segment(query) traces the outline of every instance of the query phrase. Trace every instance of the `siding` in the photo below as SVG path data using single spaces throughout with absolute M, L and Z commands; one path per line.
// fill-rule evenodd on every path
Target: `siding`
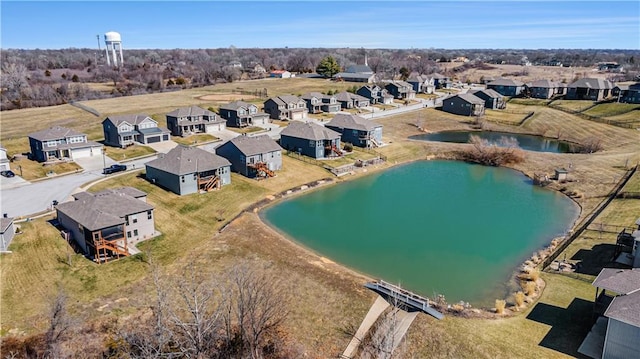
M 71 235 L 71 239 L 75 241 L 79 246 L 85 254 L 89 254 L 89 249 L 85 240 L 84 233 L 80 231 L 78 223 L 73 220 L 60 211 L 57 211 L 57 217 L 59 224 L 67 230 Z
M 614 358 L 637 358 L 640 351 L 640 328 L 609 318 L 607 332 L 603 352 L 603 359 Z
M 0 234 L 0 251 L 6 251 L 8 248 L 14 236 L 15 232 L 15 230 L 13 222 L 8 227 L 4 233 Z
M 103 131 L 105 139 L 105 144 L 108 145 L 116 147 L 120 147 L 119 138 L 117 127 L 113 125 L 110 121 L 105 121 L 107 122 L 103 122 Z
M 39 141 L 30 137 L 29 136 L 30 149 L 33 159 L 34 159 L 39 162 L 43 162 L 46 161 L 46 156 L 44 155 L 43 148 L 43 144 Z
M 300 153 L 306 156 L 314 158 L 324 158 L 324 152 L 323 141 L 317 141 L 282 135 L 280 141 L 281 147 L 293 152 Z
M 179 176 L 148 166 L 146 166 L 146 178 L 159 186 L 171 191 L 177 194 L 186 194 L 181 192 L 182 189 L 180 181 Z
M 470 116 L 472 113 L 471 105 L 465 101 L 457 97 L 452 98 L 443 100 L 443 108 L 442 106 L 443 111 L 455 114 L 462 115 Z
M 155 233 L 154 220 L 155 215 L 153 210 L 151 210 L 152 219 L 148 219 L 147 211 L 145 211 L 127 216 L 129 220 L 129 224 L 124 226 L 125 235 L 127 235 L 127 241 L 128 245 L 135 244 L 142 240 L 148 239 Z M 136 229 L 138 232 L 137 236 L 134 235 Z M 137 223 L 134 223 L 134 218 L 137 218 Z M 129 232 L 131 233 L 131 237 L 128 237 Z

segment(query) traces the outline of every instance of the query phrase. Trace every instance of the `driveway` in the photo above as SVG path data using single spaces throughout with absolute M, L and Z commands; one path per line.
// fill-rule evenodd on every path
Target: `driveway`
M 169 141 L 164 141 L 155 143 L 151 143 L 145 145 L 149 147 L 150 147 L 159 153 L 166 153 L 177 146 L 179 144 L 171 140 L 167 140 Z
M 73 160 L 86 171 L 94 171 L 98 170 L 100 171 L 105 168 L 117 162 L 107 156 L 101 155 L 92 156 Z
M 0 177 L 0 189 L 4 190 L 5 189 L 13 188 L 29 184 L 30 182 L 27 181 L 17 175 L 13 176 L 15 177 L 8 178 L 1 176 Z

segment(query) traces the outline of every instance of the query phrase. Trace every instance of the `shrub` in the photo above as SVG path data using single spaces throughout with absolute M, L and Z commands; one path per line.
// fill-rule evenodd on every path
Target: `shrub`
M 504 300 L 498 299 L 495 301 L 496 313 L 499 314 L 503 314 L 506 305 L 506 301 Z
M 521 286 L 525 295 L 528 296 L 535 294 L 537 287 L 536 282 L 530 281 L 528 281 L 524 280 L 526 281 L 521 281 Z
M 469 143 L 473 145 L 469 150 L 458 151 L 457 155 L 459 159 L 470 162 L 478 163 L 491 166 L 499 166 L 514 163 L 519 163 L 524 161 L 524 155 L 521 149 L 518 148 L 516 139 L 503 137 L 500 141 L 499 146 L 477 136 L 471 134 Z
M 522 307 L 524 304 L 525 296 L 523 292 L 521 291 L 519 291 L 515 293 L 515 299 L 516 307 Z
M 346 144 L 345 142 L 343 148 L 346 152 L 350 152 L 353 151 L 353 145 L 351 143 L 346 142 Z

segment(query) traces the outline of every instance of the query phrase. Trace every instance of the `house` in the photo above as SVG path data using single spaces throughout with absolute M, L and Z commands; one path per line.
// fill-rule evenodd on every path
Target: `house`
M 288 120 L 302 120 L 307 118 L 308 111 L 306 102 L 298 97 L 293 95 L 283 95 L 281 96 L 273 97 L 264 102 L 264 111 L 269 114 L 271 119 Z
M 434 79 L 433 77 L 429 77 L 425 75 L 421 75 L 414 73 L 409 76 L 409 78 L 405 81 L 413 86 L 413 90 L 417 93 L 425 93 L 430 94 L 434 93 L 435 89 Z
M 1 147 L 0 148 L 0 171 L 6 171 L 10 170 L 10 162 L 8 158 L 6 149 Z
M 58 223 L 64 228 L 63 235 L 68 241 L 73 240 L 85 255 L 98 263 L 130 254 L 129 248 L 138 242 L 153 237 L 156 233 L 154 223 L 154 206 L 146 202 L 146 193 L 131 187 L 116 188 L 95 193 L 80 192 L 73 195 L 75 200 L 58 204 L 56 208 Z
M 484 107 L 485 101 L 473 95 L 467 93 L 463 93 L 443 99 L 442 111 L 443 111 L 459 115 L 472 116 L 480 116 L 484 114 Z
M 486 89 L 482 90 L 478 90 L 472 91 L 467 92 L 485 101 L 485 109 L 502 109 L 506 108 L 506 103 L 503 96 L 497 92 L 491 89 Z
M 500 78 L 488 83 L 486 86 L 487 89 L 491 89 L 499 93 L 504 96 L 514 97 L 520 95 L 524 91 L 525 87 L 524 83 L 516 80 Z
M 266 73 L 266 69 L 260 64 L 258 63 L 252 62 L 249 67 L 250 72 L 258 74 L 264 74 Z
M 416 93 L 414 90 L 412 85 L 407 82 L 403 81 L 390 81 L 385 85 L 385 89 L 396 99 L 406 100 L 410 99 L 414 99 Z
M 146 144 L 168 141 L 170 132 L 166 129 L 158 127 L 157 121 L 144 114 L 133 114 L 127 115 L 109 116 L 102 122 L 105 139 L 105 144 L 116 147 L 124 148 L 135 143 Z
M 242 69 L 242 63 L 239 61 L 235 60 L 230 62 L 229 65 L 231 68 L 235 68 Z
M 257 106 L 243 101 L 236 101 L 223 105 L 221 105 L 218 112 L 222 118 L 226 120 L 226 125 L 233 127 L 242 127 L 258 125 L 266 125 L 269 121 L 269 115 L 263 112 L 259 112 Z
M 640 352 L 640 269 L 629 269 L 603 268 L 592 284 L 596 289 L 594 308 L 595 314 L 600 315 L 580 346 L 578 352 L 589 357 L 606 359 L 621 358 L 636 358 Z
M 311 122 L 292 121 L 281 133 L 280 143 L 281 147 L 289 151 L 293 152 L 317 159 L 323 159 L 342 155 L 340 148 L 340 133 L 334 131 L 318 124 Z
M 563 88 L 558 84 L 549 80 L 544 79 L 535 81 L 527 85 L 530 97 L 534 98 L 545 99 L 549 99 L 558 94 L 562 94 L 561 90 L 559 90 Z
M 347 68 L 344 72 L 340 72 L 333 76 L 334 79 L 339 79 L 344 81 L 357 82 L 373 83 L 375 80 L 375 74 L 373 70 L 369 67 L 365 58 L 365 65 L 352 65 Z
M 284 70 L 274 70 L 269 73 L 270 77 L 275 78 L 291 78 L 292 76 L 291 72 Z
M 46 162 L 52 160 L 61 160 L 68 159 L 72 160 L 80 158 L 84 158 L 96 155 L 101 155 L 103 146 L 99 143 L 87 140 L 87 135 L 68 128 L 59 126 L 55 126 L 44 130 L 32 133 L 28 135 L 30 147 L 31 155 L 33 159 L 39 162 Z
M 345 91 L 335 94 L 336 100 L 340 103 L 342 108 L 345 109 L 359 108 L 368 107 L 370 104 L 369 99 L 365 97 Z
M 281 147 L 272 139 L 266 135 L 261 135 L 257 136 L 240 136 L 236 137 L 216 148 L 216 153 L 225 158 L 231 163 L 231 170 L 250 178 L 261 177 L 271 177 L 275 176 L 274 171 L 281 170 L 282 166 Z
M 449 77 L 441 74 L 439 73 L 434 73 L 430 75 L 429 74 L 430 79 L 430 83 L 431 81 L 435 87 L 435 89 L 446 89 L 451 87 L 451 82 Z
M 332 120 L 324 126 L 339 133 L 340 133 L 342 142 L 346 143 L 350 143 L 356 146 L 365 148 L 378 147 L 382 145 L 382 130 L 383 126 L 377 123 L 356 115 L 354 114 L 345 114 L 341 113 L 336 115 Z
M 393 96 L 389 94 L 387 90 L 376 85 L 366 85 L 359 88 L 355 93 L 368 99 L 369 99 L 370 104 L 393 104 Z
M 177 136 L 187 136 L 196 133 L 211 133 L 215 131 L 220 131 L 225 128 L 226 121 L 222 119 L 215 113 L 197 106 L 179 108 L 167 114 L 166 113 L 167 126 L 172 135 Z
M 616 246 L 614 254 L 615 262 L 627 266 L 634 268 L 640 268 L 640 218 L 638 218 L 635 223 L 637 226 L 636 230 L 629 231 L 625 228 L 617 235 Z
M 327 95 L 317 92 L 308 92 L 300 97 L 306 102 L 308 111 L 310 113 L 316 114 L 321 112 L 334 113 L 340 111 L 341 105 L 337 101 L 335 96 L 331 95 Z
M 640 82 L 639 82 L 626 86 L 619 86 L 618 96 L 618 102 L 640 104 Z
M 194 147 L 179 145 L 165 154 L 159 154 L 158 158 L 146 163 L 146 179 L 179 195 L 183 195 L 216 189 L 231 183 L 230 171 L 231 163 L 226 159 L 216 154 Z
M 15 234 L 15 229 L 13 219 L 5 216 L 0 218 L 0 252 L 4 252 L 7 251 L 10 244 Z
M 610 93 L 614 86 L 610 81 L 598 78 L 583 78 L 567 86 L 567 92 L 564 99 L 571 100 L 583 100 L 600 101 L 610 96 Z

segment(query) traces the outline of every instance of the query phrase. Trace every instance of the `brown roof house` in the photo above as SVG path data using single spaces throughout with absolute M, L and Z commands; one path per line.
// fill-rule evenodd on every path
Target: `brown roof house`
M 596 293 L 594 310 L 596 314 L 600 315 L 580 346 L 578 352 L 589 357 L 601 359 L 628 358 L 637 358 L 640 352 L 640 269 L 627 269 L 603 268 L 593 283 L 596 288 Z
M 220 118 L 216 113 L 197 106 L 179 108 L 171 112 L 166 114 L 167 127 L 173 136 L 186 136 L 197 133 L 210 133 L 223 130 L 226 126 L 226 121 Z
M 273 97 L 264 102 L 264 111 L 270 114 L 270 118 L 282 120 L 302 120 L 307 118 L 308 110 L 305 101 L 298 97 L 293 95 L 283 95 L 281 96 Z
M 323 159 L 333 157 L 341 156 L 342 152 L 340 149 L 340 133 L 313 122 L 292 121 L 286 128 L 281 131 L 280 143 L 281 147 L 290 151 L 317 159 Z
M 179 195 L 182 195 L 212 190 L 231 183 L 230 171 L 231 163 L 226 159 L 213 153 L 194 147 L 179 145 L 165 154 L 159 154 L 157 159 L 146 163 L 146 179 Z
M 583 78 L 567 86 L 567 92 L 564 99 L 571 100 L 584 100 L 599 101 L 609 97 L 614 85 L 610 81 L 598 78 Z
M 282 148 L 272 139 L 266 135 L 261 135 L 257 136 L 238 136 L 216 148 L 216 153 L 225 158 L 231 162 L 231 170 L 250 178 L 262 178 L 275 176 L 275 171 L 281 170 L 282 166 Z
M 117 188 L 96 193 L 82 192 L 73 195 L 75 200 L 56 205 L 58 223 L 64 228 L 63 235 L 68 241 L 73 240 L 84 254 L 98 263 L 123 256 L 127 256 L 136 252 L 134 245 L 140 241 L 151 238 L 156 235 L 154 223 L 154 206 L 146 202 L 146 193 L 131 187 Z
M 470 116 L 480 116 L 484 114 L 485 105 L 485 101 L 480 98 L 468 93 L 463 93 L 443 99 L 442 111 L 443 111 L 459 115 Z
M 53 160 L 63 160 L 67 159 L 71 160 L 101 155 L 103 146 L 99 143 L 87 140 L 87 135 L 65 127 L 55 126 L 47 129 L 29 134 L 30 149 L 32 158 L 39 162 L 45 162 Z

